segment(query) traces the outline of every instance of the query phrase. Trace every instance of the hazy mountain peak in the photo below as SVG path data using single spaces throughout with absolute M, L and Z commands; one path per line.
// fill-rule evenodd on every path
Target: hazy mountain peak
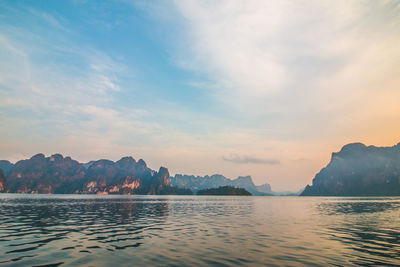
M 4 176 L 7 176 L 11 170 L 14 165 L 15 164 L 13 164 L 7 160 L 0 160 L 0 169 L 2 169 Z
M 364 143 L 357 142 L 355 143 L 351 143 L 343 146 L 339 153 L 344 153 L 350 151 L 358 151 L 366 148 L 366 145 L 362 144 Z
M 266 195 L 272 194 L 271 190 L 270 185 L 266 184 L 261 186 L 255 186 L 251 177 L 252 176 L 240 176 L 235 179 L 229 179 L 224 176 L 219 174 L 215 174 L 210 176 L 207 175 L 203 177 L 199 176 L 177 174 L 171 178 L 171 185 L 182 188 L 186 188 L 191 190 L 195 192 L 199 190 L 207 189 L 212 188 L 217 188 L 223 186 L 230 186 L 237 187 L 245 189 L 254 195 Z
M 143 167 L 147 167 L 147 166 L 146 162 L 142 159 L 139 159 L 137 163 L 140 165 L 145 166 Z
M 117 160 L 117 164 L 118 162 L 123 163 L 127 163 L 134 164 L 136 163 L 136 160 L 131 156 L 125 156 L 127 157 L 123 157 L 118 161 Z
M 51 161 L 60 161 L 64 159 L 64 157 L 60 154 L 55 154 L 49 157 L 50 162 Z
M 30 158 L 32 160 L 41 160 L 45 159 L 45 155 L 41 153 L 39 153 L 35 155 Z

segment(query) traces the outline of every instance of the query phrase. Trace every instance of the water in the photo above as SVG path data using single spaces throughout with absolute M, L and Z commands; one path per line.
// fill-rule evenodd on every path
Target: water
M 222 197 L 190 196 L 99 196 L 77 195 L 34 195 L 0 194 L 0 265 L 11 266 L 155 266 L 244 265 L 249 266 L 270 265 L 288 266 L 309 265 L 400 265 L 400 198 L 329 198 L 307 197 Z

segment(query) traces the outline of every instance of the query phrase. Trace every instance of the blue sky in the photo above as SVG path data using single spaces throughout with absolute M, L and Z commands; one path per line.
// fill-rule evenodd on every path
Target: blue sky
M 204 174 L 220 173 L 229 177 L 252 175 L 257 184 L 268 182 L 277 190 L 295 190 L 310 182 L 316 172 L 328 162 L 331 152 L 350 142 L 359 141 L 369 144 L 390 146 L 400 141 L 400 89 L 400 5 L 398 1 L 236 1 L 0 1 L 0 157 L 14 161 L 29 157 L 36 153 L 61 153 L 83 161 L 101 158 L 117 159 L 126 155 L 144 159 L 155 170 L 161 165 L 167 166 L 171 173 Z

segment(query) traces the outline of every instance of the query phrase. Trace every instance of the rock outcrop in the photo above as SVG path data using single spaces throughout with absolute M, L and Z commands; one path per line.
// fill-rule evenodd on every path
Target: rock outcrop
M 4 192 L 6 189 L 6 182 L 5 177 L 3 173 L 2 169 L 0 169 L 0 192 Z
M 383 196 L 400 195 L 400 143 L 392 147 L 384 147 L 366 146 L 361 143 L 353 143 L 344 146 L 339 153 L 333 153 L 329 164 L 318 173 L 313 180 L 312 185 L 308 185 L 302 193 L 301 196 Z
M 46 158 L 43 154 L 37 154 L 29 159 L 18 161 L 13 167 L 10 173 L 6 176 L 7 186 L 7 192 L 18 193 L 63 193 L 71 190 L 71 186 L 79 184 L 78 182 L 85 177 L 85 168 L 78 162 L 68 157 L 64 158 L 61 154 L 56 154 Z
M 7 176 L 11 171 L 13 167 L 13 164 L 10 162 L 6 160 L 0 160 L 0 169 L 2 169 L 4 176 Z
M 189 191 L 183 191 L 170 186 L 169 172 L 166 168 L 162 167 L 157 172 L 147 167 L 146 163 L 141 159 L 137 162 L 131 157 L 125 157 L 116 162 L 104 159 L 83 164 L 68 157 L 57 154 L 47 157 L 42 154 L 37 154 L 29 159 L 18 161 L 11 169 L 8 174 L 0 177 L 0 191 L 15 193 L 69 193 L 92 194 L 173 194 L 176 192 L 177 194 L 192 193 Z

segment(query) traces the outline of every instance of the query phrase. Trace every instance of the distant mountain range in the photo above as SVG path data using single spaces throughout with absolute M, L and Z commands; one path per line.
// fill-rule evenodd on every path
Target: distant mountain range
M 87 164 L 83 164 L 70 158 L 57 154 L 47 157 L 42 154 L 37 154 L 29 159 L 19 161 L 14 164 L 7 161 L 0 161 L 0 191 L 14 193 L 69 193 L 92 194 L 189 194 L 193 193 L 189 190 L 175 188 L 170 185 L 170 176 L 168 170 L 161 166 L 158 172 L 147 167 L 146 163 L 141 159 L 137 162 L 131 157 L 125 157 L 115 162 L 108 160 L 104 160 L 93 161 Z
M 64 157 L 60 154 L 55 154 L 49 157 L 38 153 L 29 159 L 19 161 L 14 164 L 5 160 L 0 160 L 0 192 L 21 193 L 40 193 L 49 194 L 53 193 L 86 194 L 182 194 L 189 195 L 200 190 L 228 186 L 232 186 L 236 188 L 243 188 L 255 195 L 271 195 L 271 187 L 267 184 L 256 186 L 249 175 L 232 180 L 220 175 L 197 177 L 185 175 L 177 175 L 170 177 L 168 170 L 161 166 L 158 172 L 148 168 L 144 160 L 140 159 L 137 161 L 131 157 L 124 157 L 115 162 L 110 160 L 103 159 L 86 163 L 81 163 L 69 157 Z
M 318 173 L 312 181 L 312 185 L 307 185 L 301 196 L 391 196 L 400 195 L 400 143 L 392 147 L 384 147 L 366 146 L 361 143 L 353 143 L 344 146 L 339 153 L 333 153 L 329 164 Z
M 175 187 L 181 188 L 185 188 L 189 189 L 194 192 L 201 190 L 212 188 L 216 188 L 224 186 L 230 186 L 238 188 L 243 188 L 249 192 L 254 195 L 273 195 L 271 188 L 269 184 L 265 184 L 258 186 L 254 184 L 250 176 L 241 176 L 235 179 L 229 179 L 222 175 L 218 174 L 213 175 L 209 176 L 198 176 L 178 174 L 171 178 L 171 185 Z
M 47 157 L 42 154 L 38 154 L 28 159 L 19 161 L 14 164 L 6 160 L 0 160 L 0 192 L 21 193 L 66 193 L 89 194 L 192 194 L 202 190 L 227 186 L 244 189 L 254 195 L 289 195 L 289 193 L 274 193 L 269 184 L 255 185 L 250 176 L 246 176 L 230 179 L 218 174 L 204 177 L 178 174 L 171 178 L 167 168 L 161 166 L 158 171 L 150 169 L 142 159 L 137 161 L 131 157 L 124 157 L 116 162 L 104 159 L 85 163 L 81 163 L 68 157 L 57 154 Z M 333 153 L 329 164 L 318 173 L 313 180 L 311 185 L 307 185 L 301 195 L 306 196 L 391 196 L 400 195 L 400 143 L 392 147 L 384 147 L 366 146 L 361 143 L 353 143 L 344 146 L 339 152 Z M 290 195 L 298 195 L 294 193 Z

